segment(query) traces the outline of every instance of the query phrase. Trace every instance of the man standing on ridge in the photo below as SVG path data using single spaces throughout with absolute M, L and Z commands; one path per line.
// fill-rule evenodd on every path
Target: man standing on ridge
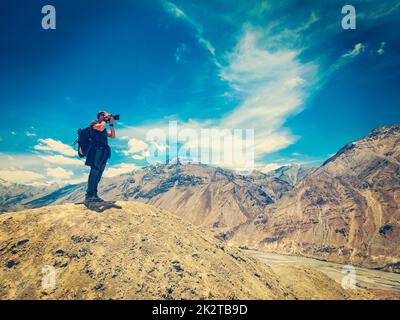
M 111 150 L 108 144 L 108 138 L 114 139 L 116 136 L 114 126 L 114 117 L 103 110 L 97 114 L 97 120 L 93 120 L 90 125 L 90 128 L 92 143 L 87 153 L 85 165 L 90 166 L 91 167 L 89 176 L 85 202 L 96 202 L 103 201 L 98 195 L 98 185 L 100 181 L 108 160 L 111 155 Z M 110 131 L 107 131 L 106 125 L 109 122 Z

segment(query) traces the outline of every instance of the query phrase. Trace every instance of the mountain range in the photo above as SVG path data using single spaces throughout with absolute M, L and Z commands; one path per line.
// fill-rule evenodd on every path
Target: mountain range
M 398 249 L 400 243 L 399 212 L 400 192 L 400 125 L 379 127 L 363 138 L 348 144 L 317 168 L 311 168 L 295 165 L 287 166 L 265 173 L 255 171 L 245 176 L 230 170 L 198 164 L 183 164 L 179 162 L 149 166 L 120 176 L 104 179 L 100 187 L 102 197 L 107 200 L 138 200 L 169 211 L 193 224 L 213 231 L 220 239 L 242 246 L 289 254 L 297 254 L 322 259 L 393 271 L 398 271 L 400 266 L 400 253 Z M 1 182 L 0 187 L 1 211 L 10 211 L 83 201 L 86 184 L 71 185 L 55 190 L 12 185 Z
M 25 203 L 32 201 L 38 198 L 44 197 L 56 189 L 56 186 L 35 186 L 9 182 L 5 180 L 0 178 L 0 212 L 14 211 L 23 209 L 25 207 Z
M 209 228 L 228 228 L 236 226 L 263 212 L 266 206 L 274 202 L 295 186 L 293 182 L 305 175 L 311 169 L 301 167 L 297 165 L 283 167 L 278 170 L 265 174 L 254 170 L 250 175 L 242 175 L 230 170 L 198 164 L 183 164 L 179 162 L 153 165 L 120 176 L 104 179 L 99 187 L 101 197 L 107 200 L 136 200 L 151 204 L 177 214 L 193 224 Z M 21 188 L 20 201 L 6 202 L 2 207 L 3 211 L 13 211 L 24 208 L 35 208 L 53 204 L 78 203 L 84 200 L 86 183 L 75 185 L 69 185 L 56 190 L 49 190 L 43 194 L 42 189 L 31 187 Z M 18 185 L 14 185 L 13 189 L 18 189 Z
M 393 271 L 400 268 L 400 126 L 386 126 L 374 130 L 364 138 L 346 145 L 318 168 L 307 175 L 291 190 L 264 210 L 262 214 L 232 229 L 227 237 L 232 241 L 249 246 L 282 253 L 304 255 L 344 263 L 349 263 L 374 268 L 383 268 Z

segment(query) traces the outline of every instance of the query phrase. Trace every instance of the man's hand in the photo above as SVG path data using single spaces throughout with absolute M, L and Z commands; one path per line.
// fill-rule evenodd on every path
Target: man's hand
M 110 127 L 110 131 L 107 133 L 110 138 L 114 139 L 116 136 L 114 127 L 113 123 L 114 125 L 114 117 L 110 115 L 109 122 Z

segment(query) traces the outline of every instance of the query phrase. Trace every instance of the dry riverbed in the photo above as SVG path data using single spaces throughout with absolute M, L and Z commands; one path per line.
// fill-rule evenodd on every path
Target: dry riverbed
M 303 257 L 284 255 L 254 250 L 246 250 L 247 253 L 255 257 L 269 265 L 286 264 L 296 264 L 309 265 L 316 268 L 327 275 L 331 278 L 341 284 L 343 277 L 347 274 L 342 272 L 344 265 L 336 263 L 323 261 L 315 259 Z M 355 267 L 356 273 L 356 286 L 360 288 L 364 288 L 376 290 L 394 291 L 400 298 L 400 274 L 393 273 L 376 270 Z

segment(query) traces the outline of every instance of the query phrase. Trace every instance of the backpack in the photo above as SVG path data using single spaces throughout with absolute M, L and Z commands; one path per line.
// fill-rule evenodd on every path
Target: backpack
M 78 155 L 81 159 L 82 158 L 86 157 L 89 149 L 92 144 L 93 140 L 91 134 L 92 127 L 88 127 L 83 129 L 78 129 L 78 139 L 74 142 L 74 146 L 77 142 L 78 144 Z

